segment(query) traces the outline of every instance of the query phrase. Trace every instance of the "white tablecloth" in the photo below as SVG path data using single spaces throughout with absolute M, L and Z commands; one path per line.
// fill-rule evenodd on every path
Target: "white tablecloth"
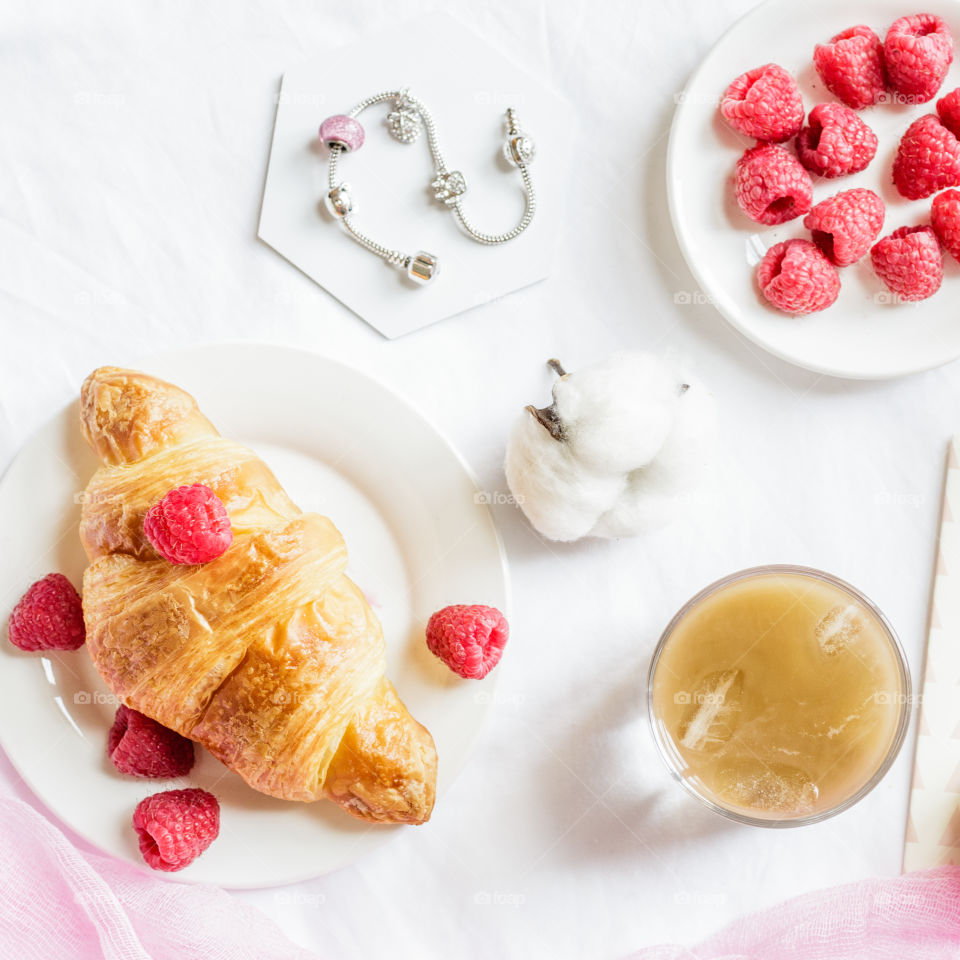
M 695 290 L 669 226 L 663 186 L 666 139 L 675 97 L 699 58 L 751 1 L 468 3 L 447 4 L 467 25 L 551 82 L 579 111 L 581 137 L 553 279 L 399 341 L 388 343 L 254 238 L 278 82 L 286 66 L 404 18 L 429 15 L 431 4 L 409 1 L 78 4 L 63 1 L 4 8 L 0 62 L 0 460 L 5 465 L 36 426 L 73 397 L 84 374 L 100 363 L 136 364 L 152 350 L 192 342 L 262 339 L 321 351 L 366 369 L 419 404 L 460 448 L 489 490 L 504 489 L 501 463 L 507 426 L 526 402 L 547 400 L 546 357 L 560 356 L 570 370 L 617 348 L 675 349 L 692 359 L 719 399 L 725 434 L 720 480 L 676 525 L 645 540 L 544 545 L 509 504 L 495 507 L 510 556 L 516 603 L 497 701 L 470 763 L 424 828 L 411 829 L 378 853 L 332 876 L 282 889 L 236 894 L 268 912 L 292 938 L 328 957 L 615 957 L 659 940 L 692 941 L 741 913 L 817 887 L 899 870 L 913 740 L 882 785 L 854 810 L 803 830 L 767 831 L 733 825 L 702 809 L 671 781 L 655 753 L 645 721 L 644 687 L 648 658 L 665 621 L 694 591 L 721 574 L 760 562 L 798 562 L 827 568 L 873 595 L 899 629 L 915 673 L 920 669 L 945 443 L 958 421 L 960 386 L 956 365 L 894 383 L 847 383 L 796 370 L 742 341 L 707 304 L 675 305 L 675 294 Z

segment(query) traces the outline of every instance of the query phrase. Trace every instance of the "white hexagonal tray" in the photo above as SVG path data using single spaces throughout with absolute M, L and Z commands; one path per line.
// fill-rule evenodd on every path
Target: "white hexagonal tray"
M 294 66 L 283 76 L 259 226 L 261 239 L 390 339 L 495 299 L 547 277 L 550 270 L 554 245 L 561 228 L 569 157 L 576 142 L 570 105 L 448 15 L 435 13 Z M 372 107 L 360 115 L 367 134 L 363 148 L 340 159 L 338 179 L 349 182 L 357 202 L 356 226 L 379 243 L 412 254 L 424 249 L 440 257 L 440 274 L 427 286 L 414 285 L 398 270 L 357 245 L 327 213 L 322 202 L 327 190 L 327 152 L 318 141 L 318 125 L 329 115 L 347 112 L 369 95 L 407 87 L 433 112 L 441 148 L 450 168 L 463 171 L 469 186 L 463 209 L 479 230 L 500 233 L 515 226 L 524 203 L 519 174 L 502 159 L 503 119 L 507 107 L 515 107 L 523 128 L 536 142 L 537 155 L 531 167 L 537 198 L 537 214 L 525 234 L 501 246 L 484 246 L 462 233 L 450 211 L 432 197 L 433 168 L 424 137 L 409 146 L 392 139 L 385 126 L 387 105 Z

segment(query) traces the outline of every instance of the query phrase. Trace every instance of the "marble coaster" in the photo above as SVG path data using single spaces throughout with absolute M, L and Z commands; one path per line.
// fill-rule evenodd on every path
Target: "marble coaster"
M 556 244 L 565 231 L 565 200 L 569 191 L 569 160 L 592 146 L 578 141 L 572 107 L 520 64 L 516 64 L 449 15 L 436 13 L 397 25 L 339 49 L 318 51 L 309 59 L 286 70 L 280 91 L 259 227 L 259 238 L 384 335 L 391 339 L 525 288 L 549 276 Z M 486 246 L 472 240 L 460 230 L 450 211 L 433 197 L 434 168 L 423 136 L 411 144 L 399 143 L 386 132 L 387 104 L 372 107 L 359 117 L 367 134 L 362 148 L 340 159 L 338 180 L 349 183 L 355 202 L 357 228 L 380 244 L 412 255 L 423 249 L 439 258 L 440 272 L 429 285 L 420 287 L 348 238 L 324 209 L 328 155 L 318 141 L 318 126 L 327 116 L 345 113 L 369 95 L 406 87 L 425 102 L 436 122 L 440 146 L 451 169 L 462 171 L 468 185 L 464 211 L 476 227 L 491 234 L 514 228 L 524 210 L 521 178 L 502 158 L 505 109 L 516 109 L 521 127 L 536 142 L 536 157 L 530 168 L 537 199 L 535 219 L 521 236 L 502 245 Z

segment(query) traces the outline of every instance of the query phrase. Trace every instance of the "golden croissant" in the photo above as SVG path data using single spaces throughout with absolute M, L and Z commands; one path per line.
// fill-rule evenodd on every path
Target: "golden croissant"
M 385 648 L 381 627 L 359 588 L 344 573 L 348 556 L 342 536 L 328 518 L 299 510 L 264 463 L 251 450 L 221 437 L 186 391 L 136 371 L 103 366 L 88 377 L 81 390 L 81 426 L 84 437 L 103 463 L 90 481 L 83 500 L 80 535 L 90 563 L 82 581 L 88 652 L 104 681 L 124 703 L 201 744 L 258 791 L 289 800 L 331 799 L 357 818 L 375 822 L 422 823 L 429 818 L 434 803 L 437 756 L 431 734 L 409 714 L 385 674 Z M 194 483 L 209 485 L 225 504 L 234 534 L 232 545 L 216 560 L 197 566 L 174 565 L 159 557 L 143 534 L 143 514 L 172 488 Z

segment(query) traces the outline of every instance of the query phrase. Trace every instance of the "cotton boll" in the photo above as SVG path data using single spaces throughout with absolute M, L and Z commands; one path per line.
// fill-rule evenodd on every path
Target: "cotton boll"
M 671 428 L 679 395 L 679 377 L 666 363 L 652 355 L 640 353 L 619 353 L 601 363 L 560 379 L 554 386 L 554 402 L 575 458 L 582 466 L 602 474 L 623 474 L 653 460 Z
M 624 489 L 625 479 L 619 475 L 595 477 L 582 469 L 566 445 L 556 441 L 534 416 L 525 411 L 514 425 L 508 442 L 505 469 L 508 485 L 516 501 L 536 529 L 550 540 L 571 541 L 587 535 L 595 525 L 597 516 L 607 512 Z
M 529 407 L 515 424 L 508 443 L 505 469 L 509 487 L 533 526 L 547 538 L 568 541 L 584 536 L 619 537 L 636 535 L 668 521 L 698 485 L 715 449 L 716 413 L 713 398 L 703 387 L 681 376 L 675 365 L 648 354 L 625 352 L 587 369 L 568 375 L 556 361 L 549 362 L 562 378 L 554 385 L 554 402 L 544 409 Z
M 673 519 L 696 492 L 707 476 L 716 451 L 717 414 L 715 400 L 701 384 L 691 381 L 678 403 L 672 428 L 655 459 L 643 468 L 632 471 L 622 494 L 612 508 L 599 519 L 590 535 L 612 538 L 630 536 L 656 529 Z

